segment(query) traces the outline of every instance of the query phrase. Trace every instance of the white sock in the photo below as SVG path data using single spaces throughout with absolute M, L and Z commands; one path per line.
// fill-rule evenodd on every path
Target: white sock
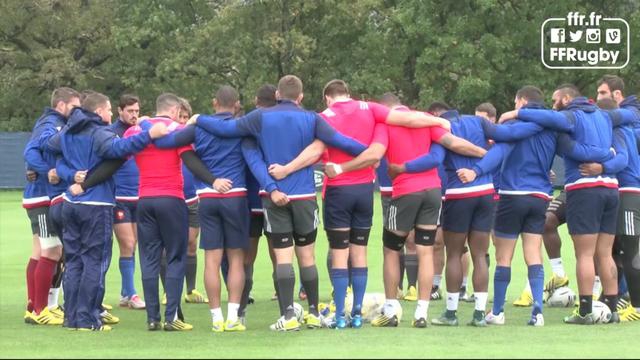
M 429 306 L 429 301 L 425 300 L 418 300 L 417 305 L 414 316 L 415 320 L 416 319 L 424 318 L 427 319 L 428 310 Z
M 485 311 L 488 297 L 488 293 L 486 292 L 476 292 L 474 293 L 475 297 L 475 310 L 480 311 Z
M 599 276 L 595 276 L 595 279 L 593 287 L 593 295 L 597 297 L 599 297 L 602 289 L 600 278 Z
M 526 282 L 524 291 L 532 292 L 531 291 L 530 285 L 528 279 Z
M 459 297 L 459 292 L 457 292 L 451 293 L 447 292 L 446 306 L 447 310 L 452 311 L 457 311 L 458 307 Z
M 233 322 L 237 321 L 238 317 L 239 304 L 237 303 L 230 303 L 229 301 L 228 306 L 227 321 Z
M 58 303 L 60 288 L 51 288 L 49 292 L 48 301 L 48 307 L 49 309 L 53 309 L 57 307 Z
M 224 321 L 223 315 L 222 311 L 220 307 L 214 309 L 210 309 L 210 312 L 212 317 L 212 321 L 215 322 L 220 321 Z
M 383 314 L 390 317 L 396 315 L 396 306 L 399 306 L 399 301 L 396 299 L 386 299 L 385 303 L 383 307 Z
M 464 276 L 462 280 L 461 288 L 462 287 L 466 287 L 468 282 L 468 277 Z
M 441 273 L 440 275 L 434 275 L 433 280 L 433 286 L 435 287 L 439 287 L 441 283 L 442 277 Z
M 549 260 L 551 264 L 553 273 L 558 277 L 564 277 L 566 276 L 564 268 L 562 263 L 562 259 L 560 258 L 556 258 L 552 259 L 549 259 Z

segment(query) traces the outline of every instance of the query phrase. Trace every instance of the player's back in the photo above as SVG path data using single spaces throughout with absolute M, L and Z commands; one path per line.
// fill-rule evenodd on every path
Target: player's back
M 161 149 L 150 143 L 145 149 L 135 155 L 135 159 L 139 172 L 139 198 L 147 197 L 168 196 L 184 199 L 183 189 L 182 162 L 180 157 L 180 153 L 191 148 L 190 147 L 171 149 Z M 151 124 L 160 122 L 164 123 L 170 129 L 176 130 L 176 124 L 168 118 L 160 117 L 148 119 Z M 140 126 L 135 126 L 128 129 L 125 133 L 125 137 L 129 137 L 137 134 L 141 132 Z
M 624 138 L 628 151 L 628 162 L 627 166 L 617 174 L 620 188 L 620 192 L 629 192 L 640 193 L 640 150 L 636 151 L 633 149 L 640 149 L 638 141 L 632 128 L 624 126 L 618 130 Z
M 429 152 L 431 148 L 431 144 L 432 140 L 437 140 L 447 132 L 432 128 L 416 128 L 416 129 L 394 126 L 387 126 L 389 141 L 386 156 L 389 163 L 396 164 L 403 164 L 408 161 L 412 160 Z M 440 179 L 436 168 L 431 169 L 420 173 L 402 173 L 393 180 L 393 197 L 395 197 L 422 190 L 433 188 L 440 188 Z
M 138 195 L 139 177 L 138 169 L 134 158 L 129 158 L 116 172 L 113 176 L 116 186 L 116 199 L 121 200 L 132 200 L 136 199 Z M 113 132 L 120 137 L 124 137 L 124 133 L 132 126 L 129 126 L 119 119 L 117 119 L 110 127 Z
M 546 129 L 538 133 L 515 143 L 509 154 L 503 159 L 502 166 L 499 172 L 500 176 L 499 181 L 501 194 L 517 194 L 530 193 L 551 200 L 552 187 L 549 174 L 556 153 L 557 133 L 550 130 Z
M 219 178 L 225 178 L 231 180 L 233 184 L 233 189 L 238 189 L 246 192 L 246 164 L 243 157 L 241 148 L 242 138 L 229 138 L 219 137 L 212 134 L 203 129 L 196 127 L 195 132 L 195 150 L 198 155 L 211 172 Z M 232 113 L 219 113 L 212 116 L 225 121 L 234 121 Z M 212 184 L 205 184 L 196 178 L 196 182 L 198 189 L 211 188 Z
M 568 117 L 570 122 L 573 122 L 573 131 L 572 136 L 575 141 L 579 143 L 596 147 L 603 149 L 611 149 L 613 141 L 613 134 L 612 121 L 606 112 L 599 110 L 596 106 L 589 103 L 586 98 L 576 98 L 570 104 L 563 113 Z M 565 166 L 566 190 L 577 187 L 589 187 L 594 186 L 617 187 L 617 181 L 614 174 L 603 174 L 599 176 L 582 176 L 579 170 L 580 162 L 565 156 Z
M 333 104 L 327 109 L 320 114 L 329 124 L 339 132 L 356 140 L 363 144 L 370 145 L 374 140 L 374 132 L 376 123 L 384 123 L 388 114 L 388 109 L 375 103 L 354 100 L 350 100 L 344 101 L 338 101 Z M 333 178 L 327 180 L 327 186 L 351 185 L 367 183 L 371 183 L 374 179 L 375 175 L 373 167 L 365 168 L 345 173 Z M 339 164 L 347 162 L 354 158 L 340 149 L 330 147 L 328 150 L 328 161 Z
M 470 157 L 447 151 L 445 162 L 445 169 L 447 173 L 447 194 L 460 188 L 471 188 L 484 185 L 491 184 L 491 187 L 486 186 L 479 190 L 486 191 L 490 190 L 493 191 L 493 174 L 491 173 L 480 175 L 472 182 L 465 184 L 461 182 L 457 175 L 456 170 L 463 168 L 472 169 L 475 164 L 480 161 L 480 158 Z M 487 140 L 483 129 L 482 122 L 487 120 L 477 116 L 465 115 L 460 115 L 456 110 L 444 112 L 441 116 L 451 121 L 451 130 L 452 134 L 465 139 L 475 145 L 483 148 L 487 148 Z
M 264 156 L 266 164 L 286 164 L 297 157 L 304 149 L 314 141 L 315 135 L 316 121 L 319 116 L 314 112 L 306 111 L 290 101 L 282 101 L 277 105 L 269 108 L 256 110 L 261 112 L 261 131 L 257 139 Z M 277 182 L 279 189 L 290 196 L 301 195 L 315 195 L 315 186 L 312 167 L 306 167 Z
M 48 184 L 46 173 L 38 172 L 38 175 L 35 181 L 27 181 L 23 194 L 23 208 L 32 208 L 49 205 Z M 40 150 L 39 139 L 44 129 L 46 118 L 55 111 L 50 108 L 46 108 L 43 114 L 37 120 L 32 131 L 30 139 L 27 144 L 24 152 L 25 160 L 29 162 L 29 157 L 33 156 L 40 159 L 46 163 L 42 165 L 49 168 L 49 165 L 44 156 Z M 29 167 L 28 165 L 27 169 L 36 170 Z
M 97 114 L 87 111 L 81 108 L 76 108 L 72 112 L 69 118 L 67 125 L 60 133 L 60 147 L 66 161 L 71 169 L 94 169 L 103 159 L 99 156 L 97 140 L 100 132 L 112 132 Z M 89 201 L 109 204 L 113 203 L 115 188 L 115 184 L 112 178 L 109 179 L 98 185 L 88 189 L 82 194 L 78 196 L 71 196 L 68 192 L 66 196 L 69 201 L 78 202 Z

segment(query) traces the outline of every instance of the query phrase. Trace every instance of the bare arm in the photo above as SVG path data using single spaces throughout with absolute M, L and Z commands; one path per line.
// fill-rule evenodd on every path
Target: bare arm
M 281 180 L 285 178 L 290 174 L 314 164 L 319 160 L 326 148 L 325 144 L 321 140 L 316 140 L 309 145 L 294 159 L 286 165 L 272 164 L 269 167 L 269 174 L 277 180 Z
M 386 151 L 386 147 L 382 144 L 378 143 L 373 143 L 370 147 L 358 156 L 347 162 L 340 164 L 339 165 L 343 172 L 355 171 L 361 169 L 372 166 L 380 161 L 384 155 Z
M 487 152 L 487 150 L 478 146 L 477 146 L 466 140 L 449 133 L 441 137 L 438 143 L 440 144 L 449 150 L 465 156 L 482 158 Z

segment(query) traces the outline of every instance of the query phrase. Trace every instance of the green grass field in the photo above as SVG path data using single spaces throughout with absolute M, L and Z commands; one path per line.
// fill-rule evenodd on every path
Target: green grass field
M 0 192 L 0 348 L 0 357 L 57 358 L 322 358 L 437 358 L 445 357 L 466 358 L 528 358 L 532 357 L 563 358 L 639 357 L 634 345 L 625 340 L 640 337 L 640 327 L 634 323 L 585 327 L 564 325 L 561 318 L 572 309 L 545 309 L 545 328 L 534 328 L 525 326 L 530 310 L 512 307 L 509 303 L 518 296 L 524 284 L 526 273 L 520 248 L 516 254 L 506 308 L 507 325 L 482 329 L 469 327 L 413 329 L 409 323 L 416 303 L 403 302 L 405 317 L 399 328 L 372 328 L 369 324 L 360 330 L 335 331 L 326 329 L 308 330 L 292 333 L 272 333 L 267 326 L 277 318 L 277 303 L 270 300 L 273 290 L 269 260 L 263 241 L 256 266 L 253 293 L 256 303 L 248 308 L 248 330 L 244 333 L 229 333 L 215 334 L 210 331 L 210 317 L 207 305 L 184 304 L 183 308 L 188 321 L 194 325 L 193 332 L 181 333 L 147 332 L 145 312 L 118 308 L 120 281 L 117 244 L 107 280 L 106 302 L 116 306 L 113 313 L 122 319 L 111 333 L 85 333 L 71 332 L 59 327 L 42 327 L 27 325 L 22 320 L 26 298 L 25 269 L 30 250 L 31 238 L 27 217 L 20 204 L 21 192 Z M 380 209 L 376 208 L 375 223 L 370 242 L 368 292 L 383 292 Z M 327 246 L 326 237 L 322 233 L 316 242 L 320 275 L 321 301 L 330 301 L 330 285 L 324 264 Z M 575 275 L 572 244 L 563 227 L 565 265 L 575 291 Z M 461 323 L 468 321 L 473 310 L 473 304 L 462 302 L 460 310 Z M 431 302 L 430 317 L 438 316 L 444 307 L 444 301 Z M 200 261 L 198 289 L 203 290 L 202 279 L 203 266 Z M 136 288 L 142 292 L 138 269 Z

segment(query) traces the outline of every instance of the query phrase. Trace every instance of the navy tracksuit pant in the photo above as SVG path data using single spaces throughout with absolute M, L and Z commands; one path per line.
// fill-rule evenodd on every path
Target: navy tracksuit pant
M 99 296 L 101 284 L 104 284 L 104 272 L 102 271 L 104 260 L 106 244 L 111 242 L 113 217 L 112 206 L 77 204 L 65 202 L 62 209 L 63 221 L 63 239 L 65 266 L 63 286 L 65 303 L 65 315 L 68 328 L 84 328 L 101 327 L 101 323 L 96 305 L 103 300 Z
M 188 209 L 183 199 L 172 197 L 147 197 L 139 199 L 137 211 L 137 230 L 143 286 L 148 322 L 160 322 L 159 282 L 160 264 L 163 251 L 166 253 L 167 265 L 165 285 L 165 290 L 167 297 L 167 305 L 165 311 L 165 321 L 173 321 L 178 313 L 183 288 L 188 240 Z

